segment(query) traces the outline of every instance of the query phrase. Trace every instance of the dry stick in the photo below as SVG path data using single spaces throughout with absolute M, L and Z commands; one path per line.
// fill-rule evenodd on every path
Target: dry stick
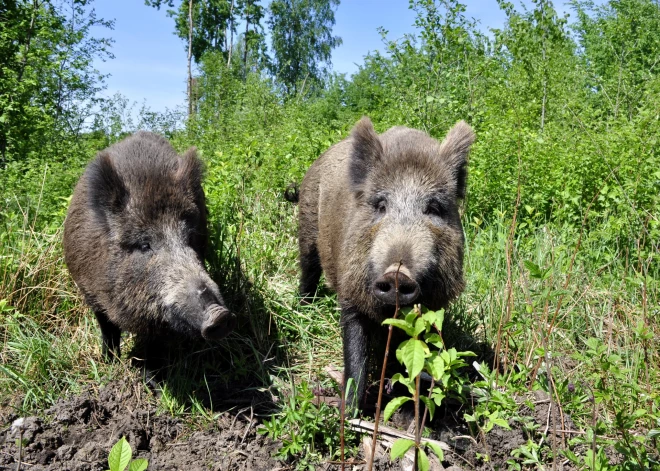
M 415 407 L 415 449 L 413 466 L 413 470 L 417 471 L 418 467 L 418 458 L 420 447 L 420 443 L 421 435 L 419 419 L 419 407 L 420 385 L 421 373 L 416 376 L 416 390 L 414 399 L 415 401 L 414 405 Z
M 345 379 L 343 379 L 340 386 L 342 399 L 340 406 L 340 451 L 341 471 L 345 471 L 345 458 L 344 454 L 345 444 L 344 438 L 345 430 L 345 407 L 346 397 L 344 383 L 345 385 Z
M 507 278 L 506 320 L 508 323 L 513 307 L 513 296 L 512 267 L 511 269 L 512 262 L 513 240 L 515 233 L 517 215 L 521 198 L 521 170 L 522 164 L 520 136 L 518 136 L 518 164 L 517 187 L 517 193 L 516 202 L 507 242 L 506 255 Z M 495 363 L 494 367 L 497 380 L 499 375 L 501 339 L 503 322 L 503 318 L 500 317 L 498 328 L 497 341 L 495 352 Z M 508 342 L 506 347 L 508 350 Z
M 21 423 L 19 434 L 18 453 L 18 457 L 16 471 L 21 471 L 22 457 L 23 434 L 24 433 L 23 429 L 23 425 Z
M 371 453 L 370 454 L 367 465 L 367 471 L 372 471 L 377 443 L 377 438 L 381 409 L 383 390 L 385 378 L 386 367 L 393 330 L 393 327 L 390 323 L 388 331 L 388 336 L 386 344 L 384 357 L 379 387 L 375 418 Z M 399 310 L 399 294 L 398 277 L 400 268 L 402 265 L 402 261 L 400 261 L 395 277 L 395 312 L 393 318 L 397 317 Z

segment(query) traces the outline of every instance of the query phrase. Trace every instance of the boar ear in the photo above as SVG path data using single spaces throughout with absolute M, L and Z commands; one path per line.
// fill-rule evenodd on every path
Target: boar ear
M 195 147 L 190 147 L 179 160 L 178 164 L 178 168 L 176 172 L 176 179 L 179 181 L 184 182 L 191 188 L 196 188 L 200 186 L 202 180 L 204 168 L 202 161 L 197 156 L 197 151 Z
M 370 171 L 380 159 L 383 151 L 381 144 L 369 118 L 365 116 L 355 125 L 351 133 L 353 144 L 350 160 L 350 176 L 352 185 L 359 188 L 363 183 Z
M 128 201 L 129 193 L 122 179 L 116 170 L 109 153 L 105 151 L 99 153 L 96 163 L 96 166 L 91 173 L 90 180 L 93 207 L 105 211 L 109 211 L 113 213 L 118 213 L 122 211 Z
M 448 162 L 451 168 L 452 172 L 457 184 L 457 197 L 464 200 L 466 189 L 467 169 L 468 156 L 471 144 L 475 141 L 475 135 L 471 127 L 464 121 L 459 121 L 448 133 L 441 145 L 440 150 L 440 154 L 443 159 Z

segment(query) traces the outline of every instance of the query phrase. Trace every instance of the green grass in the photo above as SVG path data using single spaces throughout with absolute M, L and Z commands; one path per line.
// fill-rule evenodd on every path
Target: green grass
M 511 216 L 500 212 L 488 225 L 466 214 L 466 291 L 453 308 L 445 334 L 450 345 L 497 359 L 500 369 L 496 381 L 510 398 L 525 396 L 530 390 L 556 388 L 554 397 L 581 430 L 591 429 L 594 406 L 597 418 L 598 446 L 650 452 L 652 441 L 637 439 L 655 428 L 660 402 L 656 385 L 660 384 L 658 267 L 634 255 L 635 247 L 607 239 L 608 228 L 603 224 L 587 231 L 569 225 L 537 224 L 521 228 L 511 237 Z M 159 400 L 161 412 L 188 418 L 192 424 L 209 423 L 217 412 L 220 399 L 215 390 L 225 391 L 238 384 L 253 392 L 265 390 L 291 398 L 290 384 L 331 385 L 322 368 L 342 364 L 339 313 L 334 295 L 329 293 L 310 306 L 299 306 L 296 290 L 298 281 L 296 227 L 297 207 L 283 202 L 280 191 L 273 191 L 240 192 L 221 209 L 212 202 L 210 268 L 240 320 L 239 330 L 214 348 L 204 343 L 183 355 L 169 372 Z M 122 362 L 108 364 L 101 359 L 98 327 L 71 280 L 62 261 L 60 226 L 39 230 L 39 215 L 36 208 L 5 215 L 0 252 L 0 306 L 1 328 L 0 404 L 19 413 L 42 410 L 64 395 L 80 391 L 85 385 L 123 379 L 136 371 L 129 360 L 131 337 L 126 338 Z M 508 404 L 501 412 L 511 420 L 522 420 Z M 607 356 L 615 354 L 616 371 L 608 367 Z M 591 338 L 598 339 L 602 351 L 594 350 Z M 648 413 L 638 417 L 633 414 L 640 408 Z M 635 386 L 620 389 L 620 383 Z

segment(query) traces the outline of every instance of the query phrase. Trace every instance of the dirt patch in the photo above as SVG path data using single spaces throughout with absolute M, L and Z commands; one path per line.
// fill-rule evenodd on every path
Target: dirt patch
M 140 381 L 128 383 L 113 382 L 97 391 L 90 390 L 78 396 L 61 401 L 39 416 L 23 418 L 22 451 L 23 470 L 103 471 L 107 469 L 107 458 L 110 448 L 122 436 L 126 437 L 134 451 L 134 457 L 147 458 L 150 470 L 260 470 L 276 469 L 283 464 L 270 457 L 280 445 L 256 433 L 257 420 L 248 411 L 231 411 L 220 414 L 213 424 L 194 430 L 182 420 L 157 412 L 154 398 L 146 393 Z M 0 470 L 15 470 L 17 465 L 19 430 L 15 425 L 13 432 L 9 424 L 0 444 Z
M 21 428 L 11 426 L 17 417 L 3 417 L 5 431 L 0 440 L 0 470 L 16 470 L 19 453 L 18 442 L 22 430 L 22 470 L 103 471 L 107 469 L 107 458 L 111 446 L 124 435 L 134 449 L 134 456 L 149 460 L 149 469 L 154 471 L 193 470 L 293 470 L 296 466 L 271 458 L 281 444 L 256 433 L 259 422 L 253 408 L 236 408 L 219 414 L 215 420 L 200 425 L 157 411 L 158 401 L 138 379 L 131 382 L 112 382 L 100 389 L 91 389 L 77 396 L 61 400 L 42 414 L 22 419 Z M 449 469 L 453 471 L 506 469 L 512 451 L 528 442 L 527 433 L 520 426 L 507 431 L 497 426 L 483 437 L 472 438 L 465 423 L 453 418 L 457 416 L 448 410 L 442 418 L 436 418 L 430 438 L 444 442 L 450 446 L 442 463 L 435 460 L 434 470 Z M 548 412 L 550 403 L 548 395 L 536 394 L 534 410 L 527 410 L 528 415 L 547 435 L 546 440 L 552 440 L 552 415 Z M 378 444 L 374 470 L 385 471 L 407 469 L 399 463 L 394 464 L 389 461 L 389 451 Z M 362 452 L 347 469 L 358 471 L 366 468 Z M 339 470 L 340 466 L 334 463 L 324 463 L 316 469 Z M 562 425 L 568 429 L 575 427 L 566 416 Z M 366 433 L 362 439 L 363 443 L 372 441 Z M 557 434 L 557 446 L 561 447 L 561 437 Z M 479 458 L 487 455 L 490 459 Z

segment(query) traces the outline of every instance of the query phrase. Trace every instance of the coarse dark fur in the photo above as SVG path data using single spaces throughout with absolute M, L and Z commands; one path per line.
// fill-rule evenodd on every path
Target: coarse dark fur
M 139 132 L 103 151 L 90 163 L 76 186 L 64 225 L 64 253 L 67 266 L 74 280 L 94 312 L 101 328 L 104 354 L 119 354 L 121 330 L 155 337 L 162 328 L 186 335 L 220 339 L 234 328 L 234 316 L 225 307 L 219 289 L 206 273 L 203 264 L 206 241 L 206 206 L 202 186 L 203 166 L 193 147 L 180 157 L 165 138 L 149 132 Z
M 474 138 L 471 128 L 463 121 L 456 124 L 441 143 L 420 131 L 404 127 L 395 127 L 380 135 L 376 134 L 370 120 L 364 116 L 355 126 L 350 136 L 332 147 L 316 160 L 306 174 L 299 190 L 299 242 L 301 271 L 300 294 L 307 301 L 314 296 L 322 271 L 328 283 L 337 292 L 341 310 L 341 323 L 343 328 L 345 379 L 352 378 L 357 386 L 354 397 L 361 406 L 365 390 L 370 343 L 385 318 L 393 315 L 397 296 L 402 306 L 418 303 L 435 310 L 446 307 L 464 289 L 463 270 L 464 237 L 459 212 L 459 203 L 465 197 L 468 153 Z M 395 294 L 394 284 L 398 284 L 399 292 Z

